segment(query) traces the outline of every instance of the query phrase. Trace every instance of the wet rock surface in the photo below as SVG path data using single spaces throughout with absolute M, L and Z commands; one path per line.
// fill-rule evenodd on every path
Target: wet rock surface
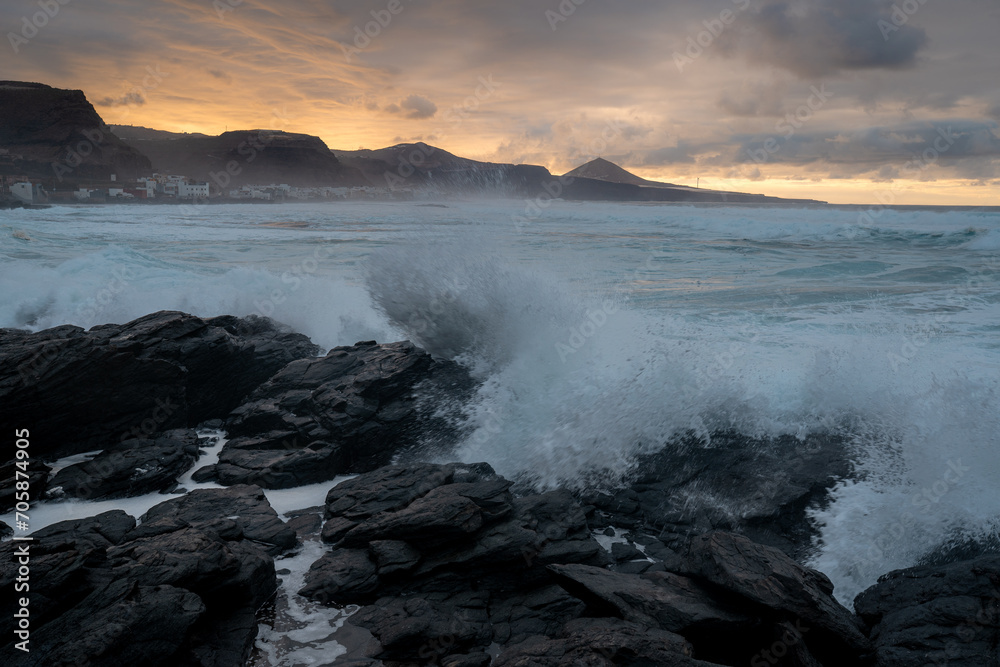
M 194 464 L 199 454 L 199 437 L 192 429 L 178 429 L 158 434 L 153 438 L 129 439 L 113 445 L 89 461 L 69 466 L 58 471 L 49 481 L 49 495 L 58 497 L 63 495 L 83 499 L 95 499 L 138 496 L 153 492 L 163 492 L 175 489 L 177 478 Z
M 157 313 L 128 324 L 94 328 L 59 327 L 40 333 L 0 330 L 0 400 L 11 399 L 17 410 L 37 400 L 27 419 L 41 425 L 32 435 L 31 497 L 114 498 L 170 489 L 199 452 L 195 423 L 226 429 L 231 437 L 215 465 L 203 467 L 193 479 L 218 481 L 227 488 L 200 489 L 153 506 L 140 521 L 119 510 L 38 530 L 30 546 L 32 654 L 12 653 L 12 641 L 0 647 L 13 665 L 134 664 L 226 667 L 246 664 L 257 632 L 257 613 L 277 590 L 274 556 L 294 554 L 299 539 L 322 540 L 324 551 L 305 575 L 299 594 L 320 605 L 359 607 L 342 631 L 356 643 L 336 665 L 724 665 L 834 666 L 1000 665 L 1000 565 L 995 556 L 951 554 L 954 562 L 892 573 L 857 598 L 855 615 L 835 600 L 830 580 L 796 562 L 813 535 L 804 513 L 852 470 L 844 442 L 821 434 L 760 440 L 729 432 L 679 442 L 639 461 L 637 476 L 618 489 L 536 492 L 499 477 L 488 464 L 432 464 L 412 461 L 414 450 L 443 452 L 459 435 L 451 421 L 476 384 L 458 365 L 437 360 L 409 343 L 359 343 L 318 358 L 310 341 L 262 319 L 197 318 L 179 313 Z M 282 521 L 260 488 L 286 488 L 330 480 L 343 473 L 360 473 Z M 14 586 L 20 543 L 0 542 L 0 586 Z M 0 503 L 14 504 L 18 469 L 13 460 L 0 469 Z M 96 449 L 102 453 L 52 474 L 42 459 Z M 14 638 L 13 601 L 0 608 L 0 633 Z
M 282 521 L 271 507 L 260 488 L 250 485 L 240 485 L 223 489 L 199 489 L 180 497 L 159 504 L 148 510 L 145 516 L 146 523 L 160 520 L 168 520 L 192 526 L 212 526 L 225 522 L 234 524 L 245 538 L 259 544 L 270 553 L 279 553 L 293 547 L 297 540 L 294 530 Z
M 161 311 L 122 325 L 103 325 L 88 330 L 66 325 L 35 333 L 10 329 L 0 330 L 0 402 L 6 407 L 0 414 L 0 425 L 7 433 L 31 423 L 32 455 L 38 458 L 62 456 L 107 448 L 131 437 L 143 437 L 164 430 L 194 426 L 206 420 L 225 417 L 248 394 L 292 360 L 316 354 L 319 349 L 304 336 L 285 330 L 271 320 L 253 317 L 242 319 L 227 316 L 206 320 L 179 312 Z
M 855 608 L 860 617 L 873 627 L 871 637 L 876 649 L 877 665 L 907 667 L 939 664 L 960 667 L 979 665 L 994 667 L 1000 664 L 1000 555 L 988 555 L 945 565 L 926 566 L 891 572 L 855 599 Z
M 511 485 L 484 464 L 411 464 L 386 467 L 339 484 L 327 496 L 322 536 L 331 549 L 310 568 L 300 594 L 324 604 L 363 606 L 348 622 L 369 630 L 378 642 L 369 655 L 388 664 L 475 664 L 491 646 L 501 648 L 496 664 L 527 665 L 622 664 L 745 665 L 776 647 L 783 659 L 771 664 L 868 664 L 871 650 L 861 622 L 831 596 L 832 587 L 823 575 L 798 565 L 780 551 L 731 533 L 715 532 L 695 538 L 682 554 L 652 540 L 607 551 L 592 536 L 586 509 L 566 490 L 519 497 L 511 493 Z M 640 561 L 649 566 L 640 572 L 622 571 L 621 565 Z
M 641 458 L 637 466 L 639 474 L 623 489 L 613 492 L 590 491 L 580 494 L 582 503 L 597 508 L 594 518 L 595 525 L 643 529 L 656 535 L 671 548 L 684 548 L 691 536 L 718 529 L 741 533 L 762 544 L 776 547 L 794 557 L 802 557 L 815 533 L 804 512 L 810 505 L 823 502 L 829 489 L 839 480 L 850 476 L 852 469 L 846 444 L 837 437 L 823 434 L 810 434 L 802 439 L 786 436 L 770 439 L 757 439 L 733 432 L 717 432 L 707 441 L 693 438 L 671 443 L 659 453 Z
M 393 456 L 415 445 L 444 446 L 453 443 L 457 433 L 446 421 L 431 414 L 443 404 L 461 400 L 474 385 L 469 374 L 457 364 L 437 360 L 408 342 L 380 345 L 370 342 L 332 349 L 325 357 L 297 361 L 286 366 L 233 411 L 225 426 L 232 438 L 226 445 L 212 474 L 222 484 L 253 483 L 268 488 L 287 488 L 331 479 L 338 474 L 369 471 L 388 463 Z M 434 409 L 422 408 L 416 395 L 418 388 L 422 397 L 434 396 Z
M 31 653 L 14 650 L 12 641 L 2 648 L 8 665 L 167 665 L 233 667 L 245 665 L 257 628 L 256 611 L 275 594 L 277 582 L 271 553 L 295 544 L 295 535 L 286 529 L 256 487 L 199 491 L 152 508 L 137 528 L 135 519 L 119 509 L 86 519 L 61 522 L 34 533 L 32 542 L 6 542 L 0 546 L 0 584 L 11 589 L 18 574 L 18 560 L 26 548 L 31 565 Z M 6 597 L 2 607 L 5 637 L 14 637 L 14 600 Z

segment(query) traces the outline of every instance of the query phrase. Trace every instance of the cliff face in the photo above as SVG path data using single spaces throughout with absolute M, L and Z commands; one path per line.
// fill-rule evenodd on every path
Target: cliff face
M 61 185 L 87 180 L 109 180 L 111 174 L 117 174 L 120 181 L 151 173 L 151 165 L 148 158 L 116 137 L 87 100 L 82 91 L 57 89 L 41 84 L 6 81 L 0 81 L 0 173 L 25 175 Z
M 315 136 L 270 130 L 229 131 L 219 136 L 191 135 L 176 135 L 153 139 L 136 139 L 130 142 L 132 146 L 149 156 L 156 170 L 165 173 L 184 175 L 190 178 L 209 182 L 223 190 L 245 184 L 287 184 L 305 187 L 346 187 L 368 184 L 359 171 L 340 163 L 322 140 Z

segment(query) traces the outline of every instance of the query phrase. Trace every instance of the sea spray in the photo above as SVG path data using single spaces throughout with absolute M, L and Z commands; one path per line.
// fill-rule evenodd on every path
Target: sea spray
M 854 469 L 811 514 L 820 531 L 811 563 L 832 577 L 844 602 L 889 569 L 915 564 L 954 546 L 995 534 L 1000 502 L 994 481 L 1000 474 L 997 323 L 1000 319 L 1000 274 L 995 261 L 1000 218 L 988 211 L 886 210 L 874 224 L 859 224 L 857 210 L 553 203 L 529 228 L 514 231 L 509 221 L 517 202 L 451 202 L 444 207 L 344 202 L 329 206 L 218 206 L 192 217 L 167 206 L 51 209 L 0 213 L 0 325 L 38 329 L 69 323 L 85 326 L 127 321 L 159 309 L 184 309 L 200 316 L 248 315 L 270 298 L 274 317 L 328 347 L 375 339 L 381 342 L 411 338 L 441 356 L 451 356 L 475 367 L 482 384 L 463 416 L 469 433 L 458 449 L 434 456 L 489 461 L 501 472 L 547 488 L 564 483 L 577 489 L 598 477 L 610 486 L 630 478 L 638 454 L 673 445 L 678 435 L 696 434 L 710 448 L 712 433 L 726 428 L 757 437 L 827 431 L 849 441 Z M 573 341 L 575 353 L 560 356 L 556 345 Z M 321 244 L 323 261 L 306 265 Z M 614 314 L 603 308 L 608 298 L 616 298 Z

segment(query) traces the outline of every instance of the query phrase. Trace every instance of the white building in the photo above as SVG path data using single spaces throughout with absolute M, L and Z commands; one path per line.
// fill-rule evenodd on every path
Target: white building
M 146 189 L 146 198 L 151 199 L 155 198 L 157 182 L 155 178 L 140 178 L 136 180 L 140 185 L 140 189 Z
M 177 196 L 182 199 L 209 198 L 209 183 L 197 183 L 192 182 L 188 183 L 177 183 Z
M 10 185 L 10 194 L 21 201 L 26 204 L 34 204 L 34 188 L 30 182 L 21 182 Z

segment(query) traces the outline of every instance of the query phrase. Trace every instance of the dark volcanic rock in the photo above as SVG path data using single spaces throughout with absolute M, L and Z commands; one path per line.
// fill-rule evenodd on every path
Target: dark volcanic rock
M 33 542 L 8 542 L 0 545 L 0 586 L 9 591 L 13 591 L 21 549 L 28 548 L 30 561 L 30 603 L 32 626 L 35 630 L 48 621 L 61 615 L 92 593 L 95 585 L 91 575 L 95 567 L 104 567 L 106 550 L 122 541 L 126 533 L 135 526 L 135 519 L 119 509 L 86 519 L 56 523 L 32 534 Z M 0 633 L 4 643 L 13 636 L 13 603 L 17 595 L 4 596 L 0 614 Z
M 255 614 L 274 594 L 277 584 L 273 561 L 267 550 L 279 551 L 295 543 L 295 536 L 278 519 L 257 487 L 202 490 L 151 508 L 138 528 L 133 518 L 118 510 L 87 519 L 63 522 L 35 532 L 33 542 L 0 544 L 0 584 L 11 586 L 17 573 L 18 549 L 30 550 L 32 642 L 45 642 L 34 665 L 115 664 L 185 665 L 207 667 L 241 667 L 246 664 L 258 626 Z M 0 621 L 7 637 L 13 637 L 13 600 L 4 599 Z
M 267 488 L 285 488 L 331 479 L 340 473 L 369 471 L 387 463 L 393 455 L 419 443 L 449 444 L 456 435 L 445 419 L 431 417 L 432 409 L 420 410 L 414 392 L 434 396 L 442 403 L 460 398 L 472 387 L 472 379 L 455 363 L 438 361 L 408 342 L 380 345 L 373 342 L 335 348 L 325 357 L 292 362 L 252 394 L 246 403 L 235 410 L 226 426 L 233 439 L 226 444 L 214 473 L 222 484 L 254 483 Z
M 271 321 L 252 317 L 242 321 L 227 317 L 205 320 L 178 312 L 159 312 L 123 325 L 103 325 L 86 332 L 78 327 L 63 326 L 35 333 L 8 329 L 0 330 L 0 402 L 6 407 L 0 414 L 0 426 L 7 431 L 32 423 L 32 455 L 41 459 L 107 448 L 124 440 L 172 428 L 192 427 L 203 421 L 226 416 L 251 391 L 292 360 L 315 354 L 318 349 L 302 335 L 282 331 Z
M 120 580 L 95 591 L 74 609 L 42 627 L 32 638 L 30 655 L 14 651 L 8 665 L 20 667 L 67 667 L 83 664 L 94 667 L 118 667 L 125 665 L 173 666 L 179 664 L 178 656 L 187 640 L 192 627 L 207 610 L 198 596 L 188 591 L 170 586 L 145 587 L 129 580 Z
M 753 618 L 733 605 L 723 602 L 701 584 L 689 578 L 664 572 L 641 576 L 617 573 L 585 565 L 553 565 L 548 567 L 556 576 L 557 582 L 594 609 L 604 609 L 626 620 L 677 633 L 710 631 L 730 635 L 742 626 L 753 626 Z
M 107 550 L 108 563 L 115 578 L 126 578 L 147 586 L 170 585 L 197 592 L 202 599 L 214 606 L 247 606 L 257 609 L 274 593 L 276 584 L 273 561 L 264 551 L 246 542 L 235 525 L 227 531 L 225 526 L 218 526 L 219 532 L 210 529 L 180 528 L 168 521 L 143 526 L 147 534 Z M 154 534 L 161 525 L 167 532 Z
M 368 549 L 338 549 L 325 555 L 319 560 L 313 563 L 305 578 L 305 585 L 298 594 L 323 603 L 346 603 L 364 600 L 379 587 L 376 564 L 371 560 Z
M 775 548 L 757 544 L 741 536 L 716 531 L 693 539 L 685 566 L 690 573 L 720 588 L 743 597 L 772 611 L 787 614 L 789 620 L 798 619 L 813 631 L 806 642 L 825 656 L 841 656 L 841 660 L 857 659 L 858 655 L 871 648 L 857 618 L 832 597 L 833 585 L 825 575 L 803 567 Z
M 89 461 L 66 467 L 58 471 L 49 482 L 49 494 L 55 496 L 66 495 L 78 498 L 95 500 L 102 498 L 130 497 L 158 491 L 167 491 L 175 487 L 177 477 L 192 466 L 198 457 L 198 436 L 193 430 L 179 429 L 159 434 L 153 439 L 131 439 L 116 443 Z
M 431 659 L 439 659 L 457 653 L 464 653 L 476 646 L 484 647 L 489 644 L 491 633 L 486 607 L 489 594 L 485 592 L 461 592 L 453 595 L 439 594 L 401 598 L 382 598 L 374 605 L 363 608 L 350 619 L 352 623 L 367 628 L 379 639 L 382 648 L 377 657 L 385 661 L 407 661 L 418 660 L 432 664 Z
M 31 534 L 44 550 L 56 550 L 69 546 L 85 551 L 102 550 L 121 543 L 129 532 L 135 528 L 136 522 L 134 518 L 121 510 L 113 510 L 89 518 L 59 522 L 48 526 Z
M 273 555 L 295 546 L 297 539 L 295 532 L 284 523 L 270 505 L 259 487 L 241 485 L 223 489 L 198 489 L 184 496 L 161 503 L 150 509 L 144 517 L 144 523 L 152 523 L 160 519 L 173 519 L 194 527 L 215 525 L 219 520 L 231 519 L 247 539 L 260 543 Z
M 477 503 L 461 494 L 469 485 L 451 484 L 434 490 L 410 503 L 407 507 L 396 512 L 387 512 L 371 519 L 349 531 L 341 541 L 346 546 L 357 546 L 366 545 L 374 540 L 398 540 L 402 541 L 419 539 L 423 542 L 446 543 L 462 540 L 477 532 L 485 523 Z
M 382 512 L 398 511 L 429 492 L 433 489 L 452 482 L 455 475 L 455 467 L 430 464 L 412 464 L 385 467 L 340 483 L 328 492 L 325 503 L 326 519 L 341 518 L 352 526 Z M 326 542 L 338 541 L 324 537 Z
M 519 643 L 533 636 L 557 636 L 564 624 L 583 615 L 587 607 L 582 601 L 566 592 L 560 585 L 548 585 L 537 589 L 511 595 L 501 596 L 492 601 L 489 610 L 489 616 L 493 627 L 494 641 L 502 645 Z
M 855 599 L 855 607 L 859 615 L 873 627 L 871 638 L 875 645 L 878 667 L 914 667 L 928 665 L 947 665 L 951 667 L 996 667 L 1000 660 L 1000 555 L 989 555 L 944 565 L 918 567 L 889 573 Z
M 789 435 L 771 439 L 756 439 L 732 432 L 713 433 L 710 442 L 691 439 L 671 443 L 660 452 L 642 459 L 638 466 L 640 473 L 628 488 L 613 494 L 591 492 L 583 494 L 582 501 L 597 508 L 596 524 L 631 528 L 645 527 L 674 549 L 684 549 L 690 536 L 714 530 L 725 530 L 745 534 L 756 542 L 776 547 L 795 557 L 801 556 L 814 534 L 814 528 L 806 518 L 806 508 L 823 500 L 828 490 L 840 479 L 848 477 L 851 471 L 849 454 L 843 441 L 833 436 L 813 434 L 801 440 Z
M 389 540 L 370 541 L 369 548 L 380 572 L 386 576 L 395 574 L 399 572 L 409 572 L 420 562 L 420 552 L 405 542 Z
M 675 634 L 616 619 L 599 619 L 587 618 L 572 621 L 566 625 L 560 636 L 550 639 L 543 636 L 533 637 L 502 652 L 493 663 L 494 667 L 577 667 L 583 665 L 590 667 L 611 667 L 615 665 L 661 667 L 711 667 L 711 663 L 692 659 L 692 647 L 684 638 Z
M 16 485 L 18 481 L 24 481 L 23 477 L 16 476 L 18 471 L 27 474 L 29 501 L 33 501 L 41 497 L 47 488 L 47 481 L 51 468 L 39 459 L 30 457 L 27 461 L 12 459 L 0 465 L 0 512 L 7 512 L 15 508 L 16 500 Z
M 352 617 L 350 622 L 370 630 L 382 644 L 375 657 L 388 661 L 424 661 L 433 656 L 442 664 L 482 661 L 481 653 L 492 641 L 518 641 L 538 632 L 553 632 L 583 612 L 585 605 L 558 587 L 544 566 L 554 562 L 604 564 L 608 558 L 591 536 L 583 509 L 565 490 L 515 499 L 509 491 L 511 483 L 498 477 L 486 464 L 414 464 L 389 466 L 339 484 L 328 493 L 323 538 L 337 546 L 311 567 L 301 594 L 316 600 L 344 604 L 370 604 Z
M 322 526 L 322 515 L 319 511 L 314 513 L 306 513 L 295 516 L 289 519 L 286 524 L 290 529 L 294 530 L 299 537 L 316 534 L 318 534 Z

